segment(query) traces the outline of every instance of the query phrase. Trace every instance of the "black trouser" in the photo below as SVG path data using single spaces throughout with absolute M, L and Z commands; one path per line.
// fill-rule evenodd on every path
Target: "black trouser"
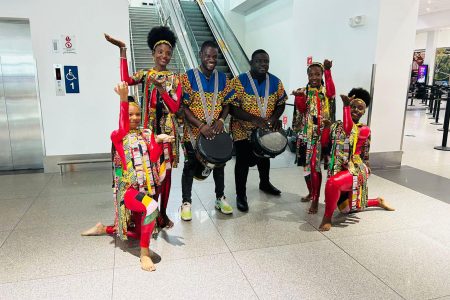
M 269 178 L 270 162 L 269 158 L 260 158 L 256 156 L 253 152 L 252 146 L 249 140 L 243 140 L 239 141 L 235 141 L 234 144 L 236 154 L 235 175 L 235 179 L 236 193 L 238 197 L 246 197 L 246 184 L 250 165 L 251 166 L 257 165 L 259 173 L 260 180 L 260 184 L 265 184 L 269 183 Z
M 191 197 L 193 180 L 194 178 L 195 168 L 197 164 L 202 164 L 195 158 L 195 151 L 192 146 L 190 142 L 184 142 L 186 153 L 182 176 L 182 201 L 192 203 Z M 221 198 L 224 194 L 224 166 L 214 168 L 212 172 L 215 184 L 215 190 L 216 198 Z

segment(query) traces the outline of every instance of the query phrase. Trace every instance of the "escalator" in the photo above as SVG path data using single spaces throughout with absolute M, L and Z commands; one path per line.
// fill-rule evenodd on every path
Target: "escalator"
M 216 40 L 199 6 L 196 2 L 190 1 L 180 1 L 181 7 L 183 11 L 185 17 L 192 31 L 196 44 L 196 49 L 200 49 L 203 42 L 210 40 Z M 228 78 L 232 78 L 232 74 L 230 69 L 225 59 L 221 50 L 219 49 L 218 61 L 217 62 L 216 69 L 226 74 Z
M 250 69 L 249 60 L 223 16 L 213 0 L 200 0 L 196 1 L 178 0 L 157 0 L 158 5 L 160 5 L 168 18 L 177 32 L 178 37 L 182 37 L 183 50 L 190 64 L 195 66 L 199 66 L 199 53 L 202 43 L 207 40 L 215 40 L 219 46 L 219 55 L 218 59 L 217 70 L 224 72 L 229 79 Z

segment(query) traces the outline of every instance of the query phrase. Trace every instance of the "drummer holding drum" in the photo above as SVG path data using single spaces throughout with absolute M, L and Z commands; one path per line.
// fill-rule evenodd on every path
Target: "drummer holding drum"
M 182 176 L 182 195 L 181 218 L 185 221 L 192 220 L 191 205 L 191 198 L 193 179 L 203 180 L 212 172 L 215 184 L 216 203 L 215 207 L 224 214 L 230 214 L 234 211 L 231 206 L 226 200 L 224 193 L 224 169 L 226 161 L 232 158 L 232 139 L 224 130 L 224 121 L 228 115 L 229 111 L 228 101 L 230 96 L 231 85 L 225 74 L 216 70 L 218 54 L 218 44 L 213 41 L 205 41 L 201 47 L 200 53 L 201 65 L 197 68 L 189 70 L 181 76 L 181 80 L 183 88 L 183 103 L 186 123 L 184 129 L 184 139 L 185 161 Z
M 230 107 L 230 113 L 233 117 L 231 123 L 231 129 L 236 153 L 235 180 L 237 199 L 237 207 L 240 211 L 248 212 L 248 205 L 246 191 L 247 178 L 250 166 L 257 165 L 260 179 L 259 189 L 271 195 L 281 195 L 280 191 L 270 183 L 269 177 L 270 165 L 270 158 L 284 151 L 287 141 L 281 127 L 280 117 L 284 111 L 287 96 L 282 83 L 280 79 L 268 72 L 269 66 L 269 56 L 267 52 L 261 49 L 253 53 L 251 59 L 251 70 L 236 77 L 232 81 L 232 87 Z

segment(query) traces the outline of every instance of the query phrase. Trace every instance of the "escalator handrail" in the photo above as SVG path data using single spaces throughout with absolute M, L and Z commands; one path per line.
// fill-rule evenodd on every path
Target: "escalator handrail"
M 176 33 L 186 58 L 189 68 L 194 68 L 198 65 L 198 61 L 194 52 L 194 49 L 188 36 L 186 30 L 190 30 L 190 28 L 186 29 L 187 22 L 185 20 L 178 2 L 173 0 L 157 0 L 158 4 L 164 13 L 164 4 L 168 9 L 170 18 L 173 29 Z M 171 13 L 175 14 L 172 17 Z
M 226 21 L 226 20 L 218 6 L 216 2 L 216 0 L 212 0 L 212 2 L 223 20 L 225 20 L 225 22 L 224 22 L 229 31 L 232 35 L 234 39 L 238 45 L 239 46 L 239 50 L 244 54 L 247 59 L 247 60 L 250 65 L 250 61 L 249 59 L 236 36 L 235 35 L 233 31 Z
M 214 36 L 218 42 L 219 46 L 221 49 L 225 59 L 227 62 L 233 75 L 236 76 L 243 72 L 247 70 L 239 70 L 238 64 L 237 64 L 226 43 L 226 42 L 221 33 L 217 28 L 212 17 L 211 13 L 205 4 L 203 0 L 196 0 L 196 1 L 200 8 Z M 229 26 L 227 25 L 229 30 L 233 35 L 237 44 L 238 44 L 247 61 L 248 61 L 248 58 L 240 45 L 240 44 Z M 216 6 L 217 11 L 220 13 L 220 11 L 214 2 L 211 0 L 211 3 Z M 223 19 L 225 24 L 227 24 L 222 14 L 220 14 Z
M 164 25 L 162 26 L 167 26 L 167 25 L 170 19 L 171 21 L 171 16 L 169 15 L 167 16 L 165 15 L 161 5 L 158 5 L 157 8 L 158 13 L 160 20 L 160 24 Z M 181 62 L 183 71 L 187 70 L 185 64 L 178 47 L 175 47 L 175 53 L 180 61 Z M 180 70 L 178 66 L 177 74 L 178 73 L 180 73 Z

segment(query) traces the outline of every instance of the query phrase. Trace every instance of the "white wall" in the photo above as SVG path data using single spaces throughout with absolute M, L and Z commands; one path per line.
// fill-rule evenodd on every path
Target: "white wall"
M 437 47 L 450 47 L 450 29 L 442 29 L 438 31 Z
M 439 12 L 420 15 L 417 20 L 417 22 L 416 27 L 417 31 L 428 31 L 445 27 L 450 27 L 450 10 L 444 10 L 446 11 L 441 11 Z
M 235 12 L 231 11 L 230 6 L 231 8 L 230 0 L 214 0 L 231 29 L 238 40 L 242 46 L 245 42 L 245 34 L 246 30 L 245 25 L 245 17 L 242 15 Z
M 380 0 L 380 10 L 378 26 L 378 35 L 376 45 L 376 54 L 375 63 L 377 64 L 374 93 L 373 97 L 371 129 L 373 133 L 371 151 L 376 152 L 399 151 L 402 139 L 406 96 L 410 73 L 411 65 L 411 55 L 414 49 L 415 43 L 415 34 L 414 26 L 417 22 L 418 8 L 418 0 Z
M 414 50 L 425 49 L 427 44 L 427 37 L 428 33 L 426 32 L 419 32 L 416 34 L 415 41 L 415 46 Z M 412 54 L 411 55 L 412 57 Z
M 128 30 L 128 0 L 110 1 L 106 0 L 84 1 L 75 2 L 67 0 L 52 0 L 30 1 L 0 1 L 0 17 L 30 19 L 30 25 L 33 51 L 37 62 L 38 75 L 43 123 L 46 156 L 73 154 L 106 153 L 110 151 L 109 133 L 117 127 L 119 101 L 113 91 L 113 85 L 120 80 L 119 71 L 119 51 L 113 46 L 107 43 L 102 36 L 104 32 L 112 34 L 125 41 L 129 41 Z M 55 95 L 55 86 L 53 78 L 53 67 L 56 63 L 66 65 L 77 65 L 79 69 L 80 93 L 59 97 Z M 52 39 L 59 38 L 65 34 L 75 35 L 77 54 L 52 54 Z
M 274 3 L 269 4 L 246 16 L 242 16 L 245 20 L 245 39 L 239 39 L 248 55 L 258 48 L 262 48 L 269 52 L 271 58 L 270 71 L 279 77 L 283 82 L 288 93 L 292 90 L 301 86 L 305 86 L 307 82 L 306 69 L 306 62 L 307 56 L 313 56 L 314 61 L 323 61 L 326 57 L 334 61 L 333 73 L 338 93 L 347 93 L 352 87 L 359 86 L 369 89 L 370 85 L 372 65 L 374 61 L 377 26 L 378 10 L 377 1 L 365 2 L 357 0 L 347 0 L 345 5 L 332 0 L 315 1 L 301 0 L 279 0 Z M 355 28 L 348 27 L 348 19 L 357 15 L 367 15 L 367 26 Z M 292 107 L 287 107 L 286 112 L 290 124 L 292 113 Z M 338 117 L 340 118 L 342 107 L 338 100 Z M 304 12 L 316 11 L 320 12 L 320 19 L 314 14 Z M 293 104 L 293 97 L 290 97 L 289 102 Z

